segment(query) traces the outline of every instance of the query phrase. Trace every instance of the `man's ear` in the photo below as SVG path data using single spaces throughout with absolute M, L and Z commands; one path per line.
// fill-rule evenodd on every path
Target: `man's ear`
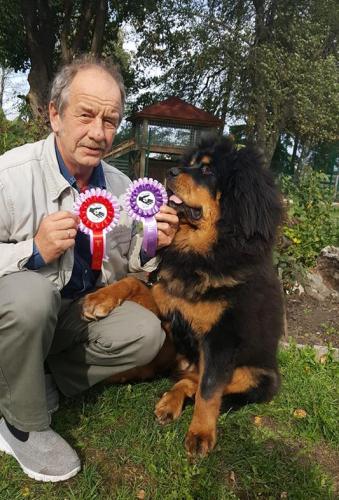
M 53 101 L 52 100 L 49 104 L 49 116 L 51 127 L 53 131 L 56 135 L 59 131 L 60 125 L 60 116 L 58 111 Z

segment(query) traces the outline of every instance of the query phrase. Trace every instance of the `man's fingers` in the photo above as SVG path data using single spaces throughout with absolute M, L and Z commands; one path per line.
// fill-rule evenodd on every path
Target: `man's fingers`
M 162 214 L 169 214 L 176 215 L 176 210 L 174 208 L 167 205 L 163 205 L 160 208 L 160 212 L 159 210 L 158 214 L 164 213 Z
M 171 225 L 165 222 L 157 222 L 157 227 L 159 232 L 160 231 L 166 234 L 166 235 L 170 235 L 172 233 L 173 229 Z
M 158 222 L 165 222 L 172 225 L 176 227 L 178 226 L 178 217 L 176 212 L 173 208 L 165 206 L 162 206 L 160 210 L 155 216 L 155 217 Z
M 77 222 L 72 218 L 66 218 L 54 221 L 53 222 L 53 226 L 56 231 L 64 230 L 73 229 L 76 231 L 77 227 Z
M 69 228 L 71 229 L 66 229 L 59 231 L 58 232 L 58 236 L 60 240 L 69 239 L 75 239 L 77 232 L 77 230 L 75 229 Z
M 71 218 L 76 222 L 78 221 L 78 216 L 73 213 L 69 211 L 58 211 L 47 216 L 46 218 L 48 218 L 52 221 L 59 221 L 59 220 Z
M 65 239 L 59 240 L 57 243 L 59 250 L 61 251 L 60 254 L 62 254 L 67 250 L 75 245 L 75 241 L 72 237 L 71 239 L 67 238 Z

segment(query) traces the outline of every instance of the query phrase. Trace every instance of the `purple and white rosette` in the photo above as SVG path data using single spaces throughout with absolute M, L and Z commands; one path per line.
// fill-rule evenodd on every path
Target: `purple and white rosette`
M 75 214 L 79 216 L 80 222 L 78 228 L 84 233 L 90 235 L 90 248 L 92 255 L 92 269 L 97 270 L 101 270 L 102 261 L 105 257 L 106 237 L 106 233 L 112 230 L 118 223 L 120 216 L 120 207 L 117 198 L 104 189 L 98 188 L 92 188 L 80 194 L 75 201 L 73 209 Z
M 148 256 L 152 257 L 155 255 L 157 247 L 157 223 L 154 216 L 159 211 L 161 206 L 167 203 L 168 200 L 166 191 L 163 185 L 158 181 L 151 178 L 144 177 L 134 181 L 127 190 L 124 199 L 124 206 L 126 211 L 131 218 L 138 221 L 142 221 L 143 225 L 143 240 L 142 247 Z

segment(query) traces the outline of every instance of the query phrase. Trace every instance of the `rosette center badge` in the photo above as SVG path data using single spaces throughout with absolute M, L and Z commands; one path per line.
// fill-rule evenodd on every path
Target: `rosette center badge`
M 108 214 L 108 211 L 106 207 L 103 203 L 97 203 L 97 202 L 92 204 L 88 207 L 86 212 L 86 216 L 90 222 L 97 223 L 101 222 L 105 220 Z
M 145 212 L 149 211 L 155 206 L 156 200 L 154 194 L 150 191 L 141 191 L 138 195 L 136 199 L 136 203 L 139 208 L 143 211 Z

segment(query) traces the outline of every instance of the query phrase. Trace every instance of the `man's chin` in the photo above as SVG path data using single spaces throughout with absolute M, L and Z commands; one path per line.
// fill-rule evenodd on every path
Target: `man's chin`
M 103 153 L 101 150 L 100 153 L 94 154 L 83 154 L 79 159 L 79 165 L 90 168 L 96 167 L 100 162 L 103 157 Z

